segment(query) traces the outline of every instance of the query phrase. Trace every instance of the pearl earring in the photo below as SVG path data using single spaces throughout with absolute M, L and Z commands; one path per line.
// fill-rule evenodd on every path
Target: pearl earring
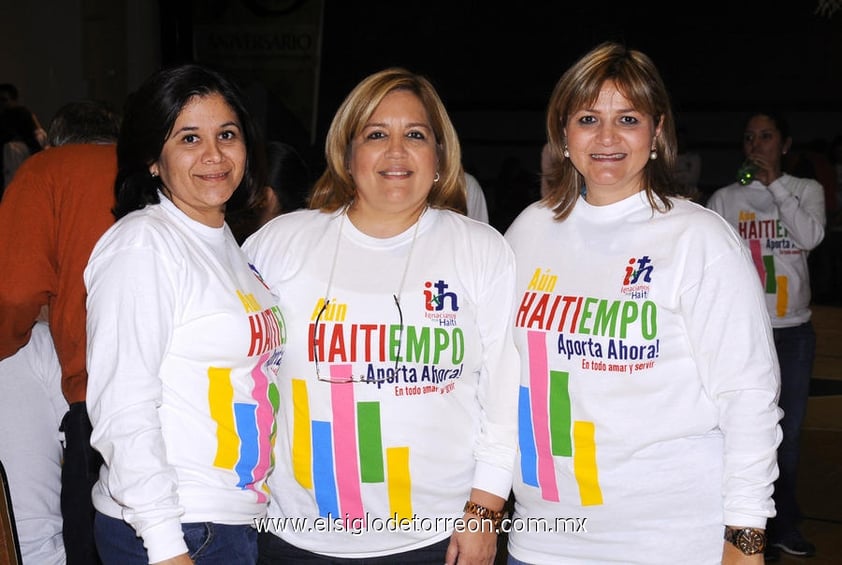
M 649 160 L 656 160 L 658 155 L 656 150 L 653 148 L 650 152 L 649 158 L 651 159 Z
M 570 156 L 570 154 L 567 145 L 565 145 L 563 151 L 563 155 L 565 158 L 569 158 Z

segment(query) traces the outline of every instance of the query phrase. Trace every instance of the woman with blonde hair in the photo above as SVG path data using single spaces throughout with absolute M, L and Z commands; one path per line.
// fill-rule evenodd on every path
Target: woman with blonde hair
M 510 491 L 516 439 L 517 356 L 511 337 L 514 271 L 513 255 L 501 234 L 488 225 L 465 217 L 464 179 L 458 138 L 441 101 L 429 80 L 397 67 L 369 75 L 352 90 L 336 113 L 325 141 L 327 169 L 314 186 L 307 209 L 276 217 L 245 242 L 244 248 L 280 300 L 289 329 L 286 355 L 279 374 L 281 391 L 275 472 L 271 478 L 270 522 L 259 537 L 260 563 L 475 563 L 492 564 L 504 505 Z M 297 518 L 304 529 L 290 525 Z

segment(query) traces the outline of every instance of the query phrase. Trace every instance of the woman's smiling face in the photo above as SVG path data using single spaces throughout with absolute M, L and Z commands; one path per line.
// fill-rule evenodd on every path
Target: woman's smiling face
M 652 117 L 635 109 L 633 105 L 617 88 L 612 80 L 604 83 L 592 107 L 579 109 L 570 115 L 564 129 L 569 157 L 574 166 L 584 178 L 587 190 L 587 202 L 596 205 L 605 205 L 619 201 L 644 189 L 643 182 L 643 172 L 654 146 L 655 138 L 660 130 L 660 124 L 655 124 Z
M 433 184 L 437 166 L 438 156 L 435 135 L 425 108 L 419 98 L 412 92 L 405 90 L 395 90 L 385 96 L 358 135 L 352 140 L 349 167 L 357 192 L 354 207 L 367 213 L 386 214 L 414 211 L 424 207 Z
M 182 109 L 175 122 L 170 135 L 165 142 L 158 160 L 150 166 L 150 172 L 160 176 L 163 186 L 162 190 L 172 202 L 190 218 L 213 227 L 222 227 L 224 220 L 225 204 L 240 184 L 244 175 L 246 158 L 246 147 L 242 129 L 236 114 L 221 95 L 216 93 L 191 99 Z

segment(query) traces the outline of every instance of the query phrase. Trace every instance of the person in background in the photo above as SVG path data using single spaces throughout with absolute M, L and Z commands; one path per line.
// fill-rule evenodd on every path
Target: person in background
M 262 197 L 256 206 L 237 214 L 227 213 L 226 218 L 238 242 L 242 244 L 246 238 L 274 217 L 303 207 L 312 183 L 309 165 L 292 145 L 278 141 L 270 141 L 266 143 L 267 163 L 267 183 L 262 192 Z
M 467 216 L 485 223 L 489 223 L 489 216 L 485 196 L 482 188 L 475 176 L 465 171 L 466 200 Z
M 514 260 L 501 234 L 490 226 L 465 217 L 465 180 L 458 137 L 439 97 L 428 79 L 400 68 L 388 68 L 364 78 L 347 96 L 333 118 L 325 142 L 326 170 L 315 184 L 309 200 L 310 209 L 277 216 L 246 241 L 243 247 L 279 298 L 289 326 L 287 354 L 279 372 L 281 404 L 269 514 L 280 525 L 287 517 L 339 525 L 326 532 L 271 528 L 259 535 L 260 563 L 405 563 L 492 564 L 502 511 L 510 491 L 516 436 L 517 355 L 511 340 Z
M 707 197 L 700 191 L 699 184 L 702 162 L 701 153 L 695 148 L 687 128 L 683 126 L 677 127 L 677 149 L 675 175 L 676 181 L 682 188 L 682 194 L 689 197 L 702 205 Z
M 0 198 L 2 198 L 4 188 L 10 183 L 21 164 L 30 156 L 42 150 L 42 147 L 35 135 L 36 125 L 31 112 L 23 106 L 13 106 L 0 110 L 0 159 L 2 159 L 2 186 L 0 186 Z
M 81 143 L 96 144 L 113 144 L 119 135 L 120 115 L 106 103 L 101 101 L 83 99 L 66 103 L 60 108 L 50 122 L 48 127 L 47 136 L 49 147 L 56 147 L 69 144 Z
M 90 426 L 85 403 L 87 376 L 86 364 L 85 293 L 82 273 L 96 241 L 113 224 L 114 184 L 117 168 L 115 144 L 121 118 L 102 103 L 82 101 L 65 105 L 55 114 L 50 126 L 55 145 L 31 157 L 21 166 L 0 204 L 0 241 L 13 243 L 0 246 L 0 360 L 12 356 L 30 341 L 32 329 L 43 309 L 47 309 L 50 332 L 61 368 L 61 390 L 68 405 L 61 424 L 64 440 L 61 471 L 61 497 L 62 533 L 68 565 L 97 565 L 99 561 L 94 543 L 91 489 L 96 480 L 101 459 L 90 445 Z M 49 456 L 52 445 L 44 443 L 45 456 Z M 43 407 L 33 407 L 34 414 Z
M 508 537 L 509 564 L 607 563 L 646 564 L 762 564 L 766 519 L 774 514 L 771 489 L 776 476 L 775 450 L 780 440 L 777 367 L 771 327 L 749 254 L 738 235 L 716 214 L 679 195 L 673 175 L 677 144 L 669 95 L 654 63 L 645 53 L 608 41 L 581 56 L 560 78 L 549 101 L 546 124 L 551 156 L 547 176 L 548 195 L 519 214 L 505 234 L 516 255 L 518 297 L 514 333 L 521 360 L 519 447 L 514 486 L 515 516 L 554 527 L 554 534 L 537 526 L 512 530 Z
M 18 89 L 13 83 L 0 83 L 0 110 L 17 106 L 21 106 L 21 102 Z M 35 137 L 42 148 L 48 147 L 47 133 L 42 126 L 40 121 L 35 113 L 30 111 L 33 120 L 35 125 Z
M 810 556 L 815 555 L 815 546 L 801 535 L 799 528 L 800 512 L 797 502 L 797 472 L 800 448 L 800 430 L 806 412 L 816 344 L 816 336 L 810 318 L 811 291 L 808 255 L 823 239 L 825 232 L 824 188 L 817 180 L 795 177 L 782 172 L 782 159 L 792 146 L 787 120 L 777 110 L 761 110 L 750 115 L 744 124 L 743 149 L 746 159 L 756 167 L 752 181 L 744 186 L 737 182 L 718 189 L 706 205 L 727 220 L 745 241 L 750 251 L 771 321 L 781 376 L 780 406 L 783 410 L 782 428 L 783 439 L 778 449 L 780 475 L 775 484 L 774 498 L 777 514 L 769 525 L 769 545 L 793 555 Z M 777 558 L 779 553 L 772 549 L 766 560 Z
M 88 371 L 87 407 L 93 427 L 91 442 L 105 460 L 93 492 L 96 546 L 105 564 L 181 564 L 254 563 L 258 554 L 253 520 L 264 516 L 268 497 L 264 483 L 273 466 L 271 454 L 278 400 L 275 373 L 283 353 L 285 328 L 274 298 L 241 251 L 224 220 L 226 207 L 247 206 L 263 184 L 263 148 L 238 87 L 221 74 L 200 65 L 182 65 L 154 72 L 127 100 L 118 142 L 115 223 L 97 242 L 84 273 L 87 297 Z
M 62 518 L 60 504 L 62 449 L 59 427 L 62 417 L 67 411 L 67 403 L 62 395 L 60 384 L 61 371 L 47 324 L 41 320 L 33 326 L 30 341 L 13 355 L 0 360 L 0 458 L 6 471 L 23 563 L 42 565 L 65 565 L 66 557 L 62 536 Z

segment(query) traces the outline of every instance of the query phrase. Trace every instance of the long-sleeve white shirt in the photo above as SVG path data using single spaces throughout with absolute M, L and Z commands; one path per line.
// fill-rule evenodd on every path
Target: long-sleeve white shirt
M 749 246 L 753 262 L 766 296 L 766 303 L 773 327 L 791 327 L 807 322 L 810 318 L 811 291 L 809 274 L 808 255 L 824 238 L 826 217 L 823 188 L 817 181 L 784 174 L 767 187 L 755 180 L 745 187 L 735 183 L 717 190 L 707 202 L 707 206 L 721 215 L 734 227 Z
M 514 260 L 508 244 L 494 228 L 449 211 L 428 209 L 413 228 L 383 240 L 360 233 L 343 212 L 298 211 L 275 218 L 245 242 L 244 249 L 278 297 L 289 327 L 286 355 L 280 370 L 281 404 L 275 471 L 269 480 L 272 496 L 268 514 L 275 519 L 272 531 L 288 542 L 313 552 L 345 557 L 387 555 L 422 547 L 450 536 L 473 487 L 504 497 L 509 496 L 516 445 L 518 359 L 511 337 L 511 317 L 514 294 Z M 316 380 L 316 353 L 322 378 L 362 377 L 373 382 L 333 384 Z M 330 517 L 344 523 L 346 531 L 316 531 Z M 406 528 L 396 530 L 395 518 L 408 520 Z M 319 317 L 326 298 L 330 304 Z M 304 528 L 292 526 L 300 518 Z
M 273 296 L 246 259 L 227 226 L 213 228 L 190 219 L 162 195 L 161 202 L 125 216 L 104 234 L 94 249 L 84 275 L 87 289 L 88 373 L 87 405 L 93 428 L 91 443 L 103 456 L 105 463 L 93 492 L 94 506 L 102 513 L 127 521 L 143 539 L 151 563 L 186 552 L 181 522 L 211 522 L 246 525 L 265 514 L 268 498 L 265 480 L 272 467 L 271 451 L 278 400 L 275 372 L 283 352 L 286 328 Z
M 515 517 L 533 520 L 531 526 L 510 532 L 509 551 L 516 558 L 529 563 L 721 563 L 724 524 L 760 527 L 775 513 L 771 497 L 776 471 L 776 448 L 780 440 L 777 404 L 779 374 L 768 316 L 747 250 L 733 230 L 717 215 L 689 201 L 676 199 L 669 213 L 653 212 L 643 192 L 608 206 L 592 206 L 580 197 L 568 219 L 555 222 L 552 211 L 539 203 L 529 206 L 505 233 L 517 257 L 517 301 L 514 338 L 521 355 L 519 454 L 514 483 Z

